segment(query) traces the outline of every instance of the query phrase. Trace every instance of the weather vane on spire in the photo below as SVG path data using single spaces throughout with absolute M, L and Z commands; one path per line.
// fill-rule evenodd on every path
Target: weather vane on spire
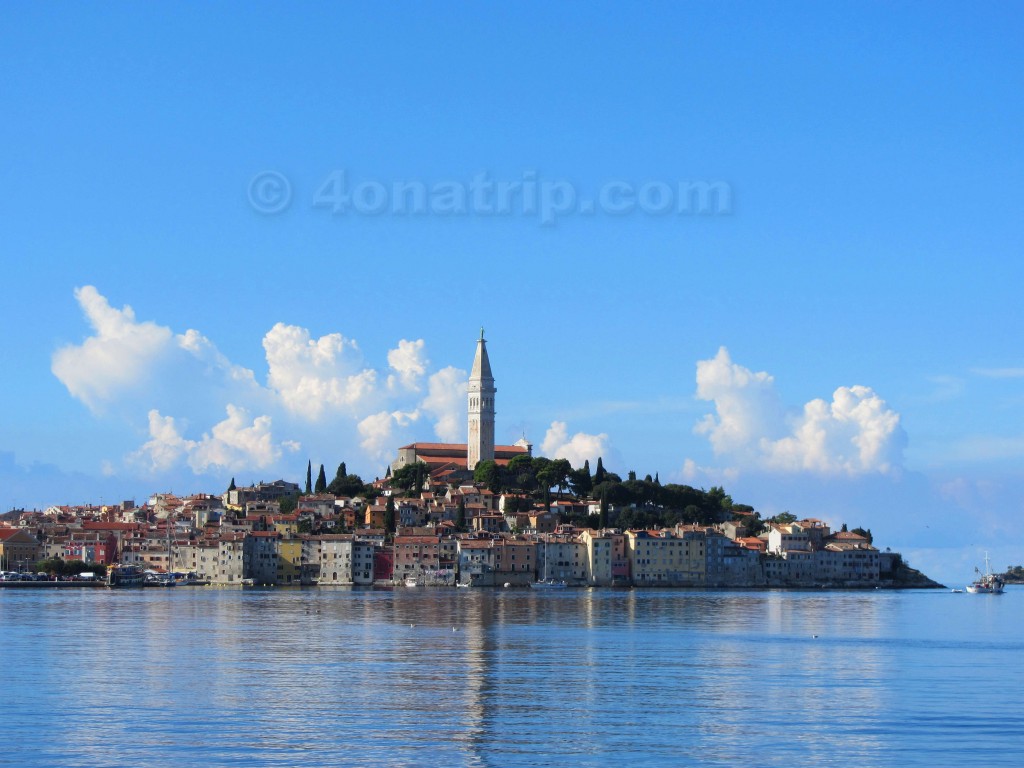
M 484 340 L 484 330 L 483 326 L 481 326 L 480 335 L 480 340 Z

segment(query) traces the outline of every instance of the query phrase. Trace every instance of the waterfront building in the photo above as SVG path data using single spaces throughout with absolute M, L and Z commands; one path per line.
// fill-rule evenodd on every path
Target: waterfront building
M 311 569 L 310 575 L 317 583 L 325 585 L 351 585 L 353 581 L 353 536 L 344 534 L 326 534 L 308 538 L 309 553 L 308 562 L 317 562 L 318 566 L 314 573 Z
M 393 581 L 399 585 L 409 579 L 424 584 L 435 579 L 440 567 L 440 537 L 421 535 L 396 535 L 393 540 L 394 554 L 394 562 Z
M 586 550 L 585 565 L 586 583 L 592 586 L 608 586 L 627 583 L 630 576 L 630 567 L 625 551 L 625 535 L 611 531 L 596 531 L 589 529 L 582 531 L 579 538 Z
M 533 582 L 536 577 L 536 542 L 524 539 L 500 538 L 492 541 L 495 584 L 503 584 L 507 583 L 521 586 Z
M 703 532 L 690 531 L 689 535 L 677 538 L 668 529 L 657 531 L 626 531 L 627 550 L 632 568 L 632 582 L 638 586 L 703 586 L 706 567 Z
M 7 527 L 0 527 L 0 570 L 21 571 L 29 571 L 40 558 L 40 545 L 36 538 L 27 532 L 19 528 Z
M 302 556 L 303 551 L 302 544 L 302 539 L 294 535 L 284 535 L 279 533 L 278 546 L 277 569 L 275 584 L 282 585 L 302 584 L 303 563 Z
M 458 569 L 460 582 L 485 586 L 494 586 L 493 572 L 495 568 L 492 542 L 491 538 L 459 538 L 458 543 Z
M 252 579 L 255 583 L 268 585 L 277 583 L 278 571 L 278 545 L 281 535 L 276 531 L 252 531 L 243 539 L 243 578 Z
M 375 555 L 377 548 L 372 540 L 365 538 L 361 538 L 357 535 L 353 537 L 352 548 L 352 583 L 358 585 L 372 585 L 374 581 Z
M 541 580 L 550 579 L 576 584 L 587 583 L 587 545 L 576 536 L 564 534 L 547 534 L 539 537 L 537 548 L 537 578 Z
M 758 550 L 749 548 L 719 532 L 709 531 L 705 533 L 706 563 L 706 585 L 711 586 L 757 586 L 761 584 L 763 577 Z

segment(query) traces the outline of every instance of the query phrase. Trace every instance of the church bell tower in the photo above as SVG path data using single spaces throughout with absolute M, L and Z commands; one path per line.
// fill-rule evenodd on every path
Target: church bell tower
M 496 390 L 487 352 L 483 328 L 481 329 L 468 386 L 468 420 L 467 469 L 473 471 L 479 462 L 494 459 L 495 451 L 494 423 L 495 413 L 494 405 Z

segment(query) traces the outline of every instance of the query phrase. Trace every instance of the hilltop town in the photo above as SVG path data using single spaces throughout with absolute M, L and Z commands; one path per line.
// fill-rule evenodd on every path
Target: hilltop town
M 0 523 L 0 571 L 13 572 L 12 581 L 80 570 L 103 571 L 110 565 L 135 566 L 172 584 L 175 573 L 189 583 L 217 585 L 299 585 L 514 586 L 818 587 L 854 588 L 940 586 L 907 566 L 898 553 L 878 550 L 868 529 L 833 530 L 825 522 L 784 514 L 765 520 L 750 506 L 734 503 L 721 487 L 705 491 L 629 472 L 626 479 L 606 470 L 600 457 L 593 473 L 588 462 L 575 470 L 567 460 L 535 456 L 525 439 L 513 445 L 494 444 L 495 385 L 482 330 L 468 385 L 468 443 L 414 443 L 401 447 L 384 476 L 366 484 L 342 463 L 329 484 L 322 464 L 315 483 L 308 463 L 305 487 L 283 480 L 237 488 L 233 479 L 225 492 L 178 497 L 171 493 L 156 493 L 143 504 L 63 506 L 6 513 Z

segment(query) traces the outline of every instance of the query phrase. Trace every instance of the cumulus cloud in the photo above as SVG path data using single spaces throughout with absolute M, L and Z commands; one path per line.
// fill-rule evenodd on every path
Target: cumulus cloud
M 388 365 L 397 375 L 390 375 L 388 381 L 390 388 L 394 388 L 396 384 L 413 391 L 419 391 L 421 378 L 425 375 L 428 363 L 425 357 L 424 347 L 425 343 L 423 339 L 412 341 L 402 339 L 399 343 L 397 348 L 390 350 L 387 355 Z
M 272 434 L 270 416 L 263 415 L 251 420 L 245 409 L 229 404 L 226 408 L 227 417 L 196 440 L 184 438 L 182 426 L 172 416 L 163 416 L 155 408 L 148 413 L 150 438 L 130 459 L 137 465 L 153 473 L 171 470 L 185 460 L 195 473 L 202 474 L 215 470 L 262 469 L 273 465 L 282 455 L 282 449 L 293 451 L 298 449 L 298 444 L 290 441 L 281 444 L 275 443 Z
M 205 365 L 209 371 L 221 371 L 232 381 L 256 386 L 254 373 L 249 369 L 233 364 L 210 340 L 194 329 L 189 329 L 183 334 L 175 336 L 175 341 L 180 348 Z
M 420 415 L 418 411 L 408 412 L 396 411 L 392 412 L 383 411 L 368 416 L 359 422 L 357 429 L 361 437 L 361 446 L 367 455 L 377 460 L 383 460 L 396 448 L 395 441 L 395 427 L 405 427 L 418 420 Z
M 293 413 L 311 420 L 319 419 L 327 410 L 356 413 L 359 405 L 371 399 L 375 394 L 377 379 L 376 371 L 363 367 L 361 354 L 355 341 L 346 339 L 338 332 L 313 340 L 307 329 L 278 322 L 265 336 L 263 342 L 268 368 L 268 385 L 280 398 L 286 408 Z
M 603 433 L 595 435 L 579 432 L 569 437 L 567 423 L 554 420 L 546 433 L 541 448 L 542 454 L 551 458 L 566 458 L 575 469 L 583 466 L 584 462 L 589 460 L 592 464 L 596 464 L 597 458 L 609 454 L 609 448 L 608 435 Z
M 708 415 L 697 424 L 694 432 L 707 436 L 716 455 L 726 456 L 742 466 L 775 471 L 838 474 L 887 473 L 899 468 L 906 439 L 897 413 L 869 387 L 860 385 L 837 387 L 829 401 L 820 398 L 810 401 L 798 412 L 786 412 L 775 390 L 773 377 L 764 372 L 756 373 L 732 361 L 724 346 L 713 359 L 697 362 L 697 398 L 715 403 L 715 413 Z
M 428 381 L 428 393 L 421 403 L 421 408 L 435 420 L 434 429 L 436 436 L 443 442 L 465 442 L 467 432 L 466 412 L 468 377 L 466 371 L 449 366 L 431 375 Z
M 130 458 L 132 462 L 141 465 L 150 472 L 155 473 L 171 469 L 195 447 L 195 442 L 184 438 L 173 416 L 162 416 L 156 408 L 148 411 L 149 435 L 150 439 L 134 454 Z
M 71 393 L 101 418 L 121 418 L 129 425 L 145 424 L 148 436 L 144 444 L 121 460 L 128 466 L 151 475 L 185 468 L 201 474 L 219 469 L 269 468 L 301 446 L 314 451 L 355 451 L 345 458 L 357 462 L 360 448 L 365 458 L 379 464 L 399 443 L 428 438 L 431 430 L 444 442 L 465 440 L 466 371 L 451 367 L 432 372 L 423 339 L 402 339 L 386 353 L 387 365 L 378 369 L 365 363 L 358 343 L 336 332 L 316 338 L 305 328 L 278 322 L 262 338 L 266 364 L 265 381 L 258 381 L 256 372 L 232 362 L 208 336 L 193 328 L 180 333 L 151 321 L 140 321 L 131 307 L 114 308 L 94 286 L 77 288 L 74 295 L 91 329 L 84 341 L 59 348 L 52 357 L 52 371 Z M 107 462 L 108 471 L 117 470 L 107 456 Z
M 145 382 L 149 374 L 151 364 L 163 355 L 173 344 L 171 331 L 152 322 L 137 322 L 132 308 L 126 304 L 120 311 L 112 307 L 93 285 L 75 289 L 75 297 L 95 333 L 79 345 L 68 345 L 56 351 L 52 358 L 51 370 L 73 396 L 79 399 L 95 412 L 120 394 Z

